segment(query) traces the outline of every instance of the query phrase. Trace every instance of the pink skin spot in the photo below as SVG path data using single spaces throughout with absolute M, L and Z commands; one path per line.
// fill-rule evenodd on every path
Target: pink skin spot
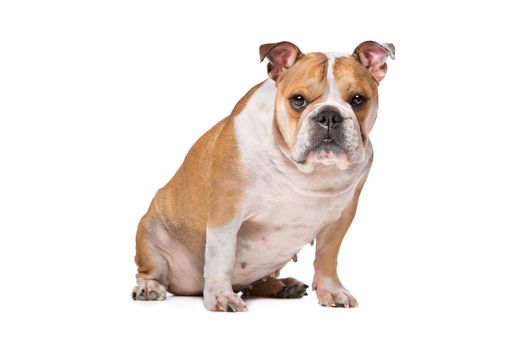
M 245 262 L 241 262 L 240 266 L 241 266 L 242 269 L 245 269 L 247 265 L 247 263 Z
M 264 235 L 261 239 L 261 243 L 264 245 L 268 243 L 268 238 L 265 236 Z

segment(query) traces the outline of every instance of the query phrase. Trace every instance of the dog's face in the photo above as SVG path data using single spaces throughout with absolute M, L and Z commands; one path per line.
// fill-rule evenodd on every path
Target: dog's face
M 277 91 L 274 120 L 274 135 L 283 150 L 288 156 L 302 171 L 311 172 L 317 163 L 327 166 L 334 165 L 343 170 L 352 164 L 364 161 L 364 152 L 370 131 L 376 118 L 378 101 L 377 90 L 378 84 L 387 70 L 384 62 L 389 54 L 393 56 L 393 47 L 386 47 L 375 43 L 369 44 L 374 51 L 368 54 L 369 60 L 363 63 L 367 56 L 360 57 L 359 50 L 351 54 L 300 53 L 292 43 L 280 43 L 269 52 L 276 50 L 276 57 L 270 59 L 269 72 L 276 82 Z M 370 69 L 372 60 L 379 54 L 381 66 L 379 70 Z M 284 58 L 283 62 L 278 61 Z
M 301 56 L 281 78 L 276 81 L 277 91 L 275 117 L 276 124 L 283 137 L 293 161 L 307 166 L 314 163 L 321 163 L 325 165 L 335 165 L 344 170 L 349 164 L 361 162 L 364 158 L 364 145 L 370 128 L 376 116 L 377 100 L 377 84 L 364 66 L 351 56 L 334 57 L 320 53 L 312 53 Z

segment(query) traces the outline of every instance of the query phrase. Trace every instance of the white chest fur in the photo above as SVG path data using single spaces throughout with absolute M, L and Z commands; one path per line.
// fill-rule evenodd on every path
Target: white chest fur
M 273 139 L 272 128 L 275 94 L 274 81 L 268 80 L 252 96 L 244 109 L 235 119 L 236 135 L 242 162 L 248 171 L 249 181 L 240 210 L 244 220 L 237 237 L 237 247 L 232 282 L 235 286 L 248 284 L 281 268 L 305 245 L 314 239 L 322 228 L 328 224 L 337 220 L 354 195 L 355 187 L 364 171 L 366 162 L 354 165 L 343 171 L 335 167 L 318 169 L 310 174 L 303 173 L 286 158 Z M 369 159 L 372 153 L 371 146 L 367 146 L 365 159 Z

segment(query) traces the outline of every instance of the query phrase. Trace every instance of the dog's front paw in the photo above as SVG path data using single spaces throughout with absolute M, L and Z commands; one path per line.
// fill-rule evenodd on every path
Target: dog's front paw
M 166 299 L 166 288 L 155 280 L 141 280 L 138 285 L 133 288 L 132 294 L 132 298 L 135 300 L 147 301 L 152 300 L 162 300 Z
M 212 291 L 204 293 L 204 303 L 206 308 L 211 311 L 238 312 L 243 312 L 247 311 L 247 307 L 245 303 L 237 294 L 233 293 L 233 291 L 229 292 L 217 292 Z
M 355 297 L 345 288 L 342 285 L 333 283 L 325 283 L 317 286 L 316 291 L 320 306 L 340 307 L 349 308 L 358 306 L 358 303 Z

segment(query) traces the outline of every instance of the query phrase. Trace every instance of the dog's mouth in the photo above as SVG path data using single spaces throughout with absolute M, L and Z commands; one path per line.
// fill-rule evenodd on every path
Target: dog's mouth
M 335 157 L 348 152 L 339 142 L 330 136 L 326 136 L 325 138 L 318 141 L 309 147 L 309 148 L 305 155 L 304 159 L 305 161 L 313 154 L 317 160 L 322 160 L 322 159 Z
M 336 140 L 328 136 L 311 146 L 304 154 L 302 161 L 299 163 L 308 164 L 321 164 L 326 166 L 333 165 L 337 165 L 341 168 L 346 168 L 345 164 L 349 163 L 350 157 L 349 152 L 342 147 Z
M 316 152 L 321 152 L 323 151 L 328 152 L 332 152 L 337 153 L 344 152 L 344 149 L 340 146 L 338 142 L 330 137 L 326 137 L 326 138 L 319 142 L 315 146 L 311 148 L 311 151 Z
M 355 147 L 357 148 L 343 146 L 340 141 L 328 135 L 323 138 L 318 140 L 302 153 L 302 156 L 295 160 L 297 166 L 305 172 L 311 172 L 316 164 L 323 166 L 334 166 L 341 170 L 345 170 L 352 164 L 361 162 L 364 155 L 364 151 L 363 147 Z

